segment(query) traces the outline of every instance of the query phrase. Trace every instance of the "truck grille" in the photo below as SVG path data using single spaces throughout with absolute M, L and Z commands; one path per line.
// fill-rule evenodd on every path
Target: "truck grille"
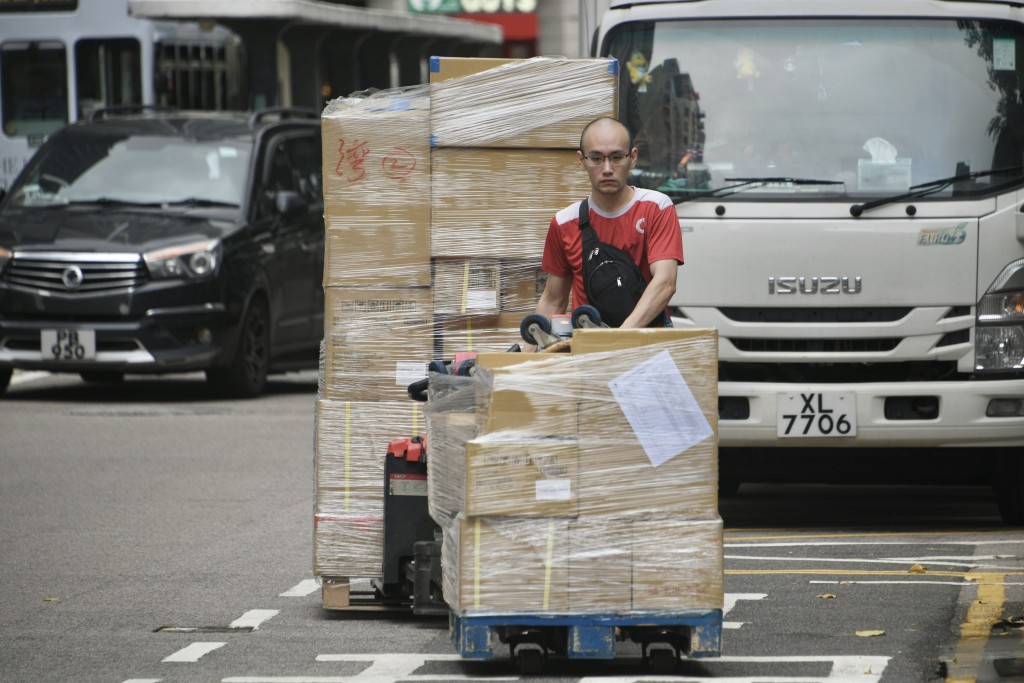
M 139 255 L 135 254 L 71 254 L 49 253 L 28 254 L 15 252 L 14 258 L 8 264 L 6 279 L 10 284 L 34 289 L 65 293 L 89 293 L 138 287 L 148 281 L 148 273 Z

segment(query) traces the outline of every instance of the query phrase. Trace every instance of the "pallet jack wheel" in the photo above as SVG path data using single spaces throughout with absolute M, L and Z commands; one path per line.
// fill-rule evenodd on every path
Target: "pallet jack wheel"
M 522 675 L 536 675 L 541 673 L 544 667 L 546 660 L 546 651 L 542 648 L 536 647 L 522 646 L 515 649 L 513 657 L 518 672 Z
M 575 309 L 572 314 L 572 327 L 576 329 L 584 327 L 601 327 L 601 316 L 597 309 L 589 305 L 584 305 Z
M 542 332 L 549 335 L 551 334 L 551 324 L 549 319 L 542 315 L 538 314 L 531 314 L 523 319 L 521 323 L 520 330 L 521 336 L 527 343 L 540 346 L 540 340 L 536 338 L 532 329 L 535 325 Z
M 647 666 L 652 673 L 660 675 L 672 673 L 676 669 L 678 662 L 678 657 L 677 652 L 673 649 L 657 648 L 649 650 L 646 662 Z

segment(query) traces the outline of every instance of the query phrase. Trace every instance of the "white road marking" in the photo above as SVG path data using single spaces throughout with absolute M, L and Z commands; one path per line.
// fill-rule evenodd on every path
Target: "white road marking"
M 278 597 L 304 597 L 320 590 L 320 584 L 314 579 L 307 579 L 302 581 L 287 591 L 280 594 Z
M 768 595 L 757 593 L 727 593 L 724 594 L 723 617 L 729 614 L 739 600 L 763 600 Z M 740 628 L 747 622 L 723 621 L 722 628 L 734 630 Z
M 998 567 L 993 565 L 959 562 L 940 562 L 924 560 L 923 558 L 887 559 L 799 557 L 753 556 L 725 555 L 725 559 L 752 561 L 838 563 L 873 564 L 891 564 L 904 565 L 916 563 L 925 563 L 935 566 L 942 566 L 959 567 L 971 569 L 980 568 L 991 570 L 1015 571 L 1020 567 Z
M 260 609 L 254 609 L 246 612 L 239 618 L 229 624 L 229 628 L 250 628 L 256 631 L 262 623 L 278 614 L 280 610 Z
M 164 658 L 161 662 L 187 662 L 192 663 L 197 662 L 200 658 L 209 653 L 226 645 L 226 642 L 196 642 Z
M 905 585 L 914 584 L 923 585 L 970 586 L 990 585 L 1013 586 L 1024 586 L 1023 582 L 992 582 L 958 581 L 929 581 L 907 580 L 871 580 L 867 581 L 859 580 L 830 581 L 818 580 L 808 582 L 814 584 L 843 585 L 870 584 L 894 584 Z
M 665 681 L 670 680 L 676 683 L 834 683 L 878 683 L 890 659 L 882 656 L 798 656 L 788 657 L 724 656 L 699 661 L 709 664 L 720 663 L 781 663 L 832 662 L 832 667 L 828 676 L 824 678 L 817 676 L 762 676 L 698 677 L 674 675 L 670 677 L 661 676 L 587 677 L 579 679 L 577 683 L 631 683 L 643 681 Z
M 10 381 L 10 386 L 26 383 L 42 379 L 50 376 L 51 373 L 42 371 L 30 371 L 22 372 L 20 371 L 13 374 Z
M 122 683 L 160 683 L 161 679 L 128 679 Z

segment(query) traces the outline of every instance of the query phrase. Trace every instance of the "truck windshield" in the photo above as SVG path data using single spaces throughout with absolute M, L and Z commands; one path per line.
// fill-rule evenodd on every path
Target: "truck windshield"
M 124 136 L 83 134 L 62 139 L 60 144 L 51 144 L 41 149 L 11 192 L 11 207 L 45 207 L 75 204 L 165 205 L 186 202 L 241 206 L 247 179 L 251 146 L 249 141 L 229 140 L 200 141 L 169 136 L 142 135 Z
M 982 176 L 935 192 L 932 197 L 982 195 L 1024 180 L 1020 167 L 1024 161 L 1024 30 L 1010 22 L 962 20 L 787 19 L 783 21 L 665 21 L 627 24 L 615 29 L 606 42 L 608 54 L 621 62 L 619 115 L 632 131 L 639 156 L 632 183 L 684 195 L 703 193 L 734 184 L 736 178 L 812 178 L 841 182 L 837 185 L 767 182 L 746 187 L 737 199 L 768 194 L 799 195 L 809 200 L 871 198 L 904 192 L 912 186 L 977 170 L 1012 169 L 1006 173 Z

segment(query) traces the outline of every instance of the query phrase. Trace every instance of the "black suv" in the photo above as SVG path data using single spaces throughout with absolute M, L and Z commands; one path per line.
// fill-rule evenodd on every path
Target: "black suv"
M 137 108 L 132 111 L 102 110 L 52 136 L 37 152 L 0 203 L 0 393 L 5 389 L 15 368 L 79 373 L 85 381 L 118 381 L 127 373 L 166 373 L 204 370 L 210 384 L 225 395 L 244 397 L 261 393 L 268 373 L 317 367 L 323 328 L 323 272 L 324 242 L 320 128 L 317 114 L 277 108 L 253 114 L 178 112 Z

